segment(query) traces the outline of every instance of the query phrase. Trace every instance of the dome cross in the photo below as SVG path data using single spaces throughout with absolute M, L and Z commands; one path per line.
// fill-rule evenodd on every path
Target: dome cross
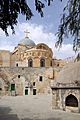
M 25 36 L 25 38 L 29 38 L 29 36 L 28 36 L 30 32 L 29 33 L 27 29 L 25 32 L 24 30 Z

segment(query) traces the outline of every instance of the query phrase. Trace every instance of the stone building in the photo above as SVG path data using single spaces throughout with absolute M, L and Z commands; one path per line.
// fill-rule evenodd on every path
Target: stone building
M 59 74 L 56 78 L 54 83 L 52 87 L 52 92 L 53 96 L 52 100 L 53 108 L 59 109 L 66 110 L 74 112 L 80 112 L 80 61 L 76 62 L 75 62 L 68 64 L 62 68 L 62 69 L 59 73 Z
M 0 94 L 3 95 L 27 95 L 32 94 L 34 95 L 44 93 L 51 93 L 51 90 L 50 85 L 53 80 L 57 74 L 58 72 L 57 68 L 61 68 L 67 63 L 60 60 L 54 59 L 53 56 L 54 56 L 52 50 L 45 44 L 44 43 L 40 43 L 36 45 L 33 41 L 26 36 L 24 39 L 22 39 L 14 49 L 12 52 L 5 50 L 1 50 L 0 53 Z

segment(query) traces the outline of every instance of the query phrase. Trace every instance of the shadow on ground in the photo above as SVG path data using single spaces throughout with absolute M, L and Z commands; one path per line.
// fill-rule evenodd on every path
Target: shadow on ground
M 0 120 L 19 120 L 18 116 L 15 114 L 10 114 L 11 108 L 7 107 L 1 107 L 0 105 Z
M 16 115 L 18 114 L 13 114 L 9 113 L 13 110 L 9 107 L 1 107 L 0 105 L 0 120 L 19 120 L 18 116 Z M 37 119 L 39 118 L 34 119 L 33 117 L 33 119 L 27 118 L 23 118 L 25 119 L 20 119 L 21 120 L 62 120 L 59 118 L 55 118 L 41 119 Z
M 42 119 L 34 119 L 26 118 L 21 120 L 62 120 L 59 118 L 54 118 Z

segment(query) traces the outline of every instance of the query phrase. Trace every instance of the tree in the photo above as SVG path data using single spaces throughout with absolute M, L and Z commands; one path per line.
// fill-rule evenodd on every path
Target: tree
M 8 35 L 7 29 L 9 25 L 11 28 L 13 33 L 15 33 L 14 29 L 14 25 L 16 25 L 18 21 L 17 20 L 18 16 L 20 13 L 26 16 L 26 20 L 30 20 L 33 15 L 32 11 L 31 10 L 28 5 L 26 0 L 0 0 L 0 27 L 4 32 L 5 30 L 6 35 Z M 34 0 L 35 2 L 36 12 L 37 10 L 40 14 L 42 18 L 43 16 L 43 10 L 41 10 L 45 7 L 44 3 L 43 3 L 39 0 Z M 49 3 L 47 4 L 50 5 L 50 2 L 54 0 L 44 0 Z
M 73 48 L 75 51 L 79 49 L 77 48 L 80 48 L 80 0 L 68 0 L 67 4 L 64 8 L 62 17 L 60 21 L 60 23 L 57 34 L 58 37 L 58 41 L 56 43 L 56 47 L 60 47 L 61 46 L 64 39 L 64 37 L 68 37 L 70 35 L 74 37 L 73 44 Z M 18 16 L 20 13 L 26 16 L 26 20 L 30 20 L 33 15 L 33 14 L 26 1 L 27 0 L 0 0 L 0 27 L 4 32 L 5 30 L 6 35 L 8 35 L 7 29 L 9 25 L 10 26 L 14 34 L 15 31 L 14 30 L 14 25 L 16 25 L 18 21 L 17 20 Z M 40 14 L 42 18 L 43 16 L 43 9 L 45 6 L 45 4 L 40 0 L 33 0 L 35 1 L 35 5 L 36 11 L 38 11 Z M 48 7 L 50 5 L 51 1 L 54 1 L 52 0 L 42 0 L 45 1 L 48 3 Z M 61 1 L 63 0 L 59 0 Z
M 73 45 L 73 50 L 76 51 L 79 49 L 80 49 L 80 0 L 68 0 L 67 4 L 64 8 L 62 17 L 60 23 L 57 34 L 58 38 L 58 41 L 56 43 L 56 47 L 60 47 L 62 44 L 64 37 L 68 37 L 70 34 L 73 38 L 74 36 Z

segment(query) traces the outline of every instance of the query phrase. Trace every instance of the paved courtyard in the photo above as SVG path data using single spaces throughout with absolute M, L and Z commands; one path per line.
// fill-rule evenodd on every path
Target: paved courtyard
M 39 95 L 33 96 L 29 95 L 31 96 L 19 96 L 13 97 L 15 96 L 11 97 L 13 96 L 5 96 L 1 98 L 0 99 L 0 120 L 80 120 L 80 114 L 78 113 L 71 113 L 59 110 L 53 110 L 51 106 L 51 102 L 52 98 L 51 100 L 52 96 L 50 95 Z

